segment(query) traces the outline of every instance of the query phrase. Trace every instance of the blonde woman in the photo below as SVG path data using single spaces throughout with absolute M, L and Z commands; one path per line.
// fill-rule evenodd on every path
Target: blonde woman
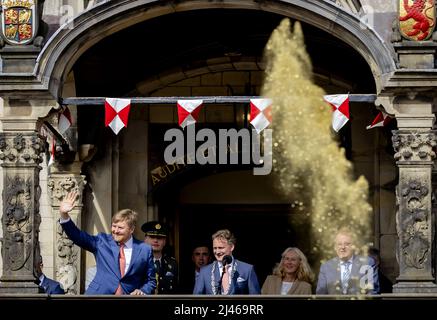
M 311 294 L 311 283 L 314 279 L 314 275 L 308 263 L 307 259 L 300 249 L 293 247 L 286 248 L 282 254 L 281 260 L 274 269 L 272 274 L 267 277 L 262 287 L 261 294 L 290 295 L 302 295 Z

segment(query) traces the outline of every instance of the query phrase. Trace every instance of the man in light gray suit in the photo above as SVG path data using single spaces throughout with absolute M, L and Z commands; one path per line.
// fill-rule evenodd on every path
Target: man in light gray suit
M 335 249 L 338 256 L 322 264 L 320 269 L 316 291 L 316 294 L 333 294 L 342 295 L 349 294 L 353 295 L 360 294 L 379 294 L 379 289 L 378 270 L 374 259 L 370 257 L 355 255 L 355 248 L 353 238 L 353 234 L 347 229 L 344 228 L 339 230 L 335 238 Z

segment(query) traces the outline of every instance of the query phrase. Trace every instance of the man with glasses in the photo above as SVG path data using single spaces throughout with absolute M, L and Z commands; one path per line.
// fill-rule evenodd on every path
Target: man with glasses
M 316 294 L 356 295 L 359 294 L 379 294 L 379 288 L 378 271 L 374 258 L 355 255 L 354 235 L 348 229 L 343 228 L 336 234 L 335 241 L 335 245 L 336 257 L 322 264 L 320 269 L 316 291 Z

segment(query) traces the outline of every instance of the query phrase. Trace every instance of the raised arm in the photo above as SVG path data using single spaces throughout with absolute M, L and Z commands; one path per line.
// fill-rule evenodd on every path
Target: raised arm
M 59 211 L 62 220 L 66 220 L 70 219 L 69 212 L 73 210 L 75 201 L 76 201 L 77 197 L 78 196 L 77 191 L 71 191 L 65 196 L 60 205 Z
M 77 191 L 70 191 L 64 198 L 60 204 L 59 210 L 61 219 L 60 218 L 60 223 L 67 236 L 71 240 L 77 245 L 89 251 L 94 253 L 96 250 L 97 241 L 98 241 L 96 236 L 92 236 L 85 232 L 78 229 L 71 219 L 68 213 L 73 210 L 75 202 L 78 196 Z

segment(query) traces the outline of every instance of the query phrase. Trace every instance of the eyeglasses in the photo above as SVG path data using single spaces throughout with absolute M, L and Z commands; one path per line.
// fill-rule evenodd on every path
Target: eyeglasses
M 346 243 L 336 243 L 336 247 L 338 248 L 347 247 L 345 248 L 350 247 L 352 246 L 352 243 L 348 243 L 350 242 Z

